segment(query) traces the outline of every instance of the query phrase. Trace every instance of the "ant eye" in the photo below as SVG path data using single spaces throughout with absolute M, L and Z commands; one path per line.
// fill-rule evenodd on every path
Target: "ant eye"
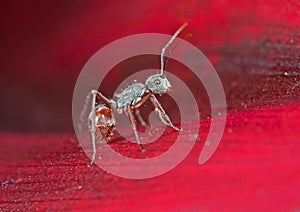
M 157 85 L 159 85 L 161 83 L 160 80 L 156 79 L 155 81 L 154 79 L 154 83 Z

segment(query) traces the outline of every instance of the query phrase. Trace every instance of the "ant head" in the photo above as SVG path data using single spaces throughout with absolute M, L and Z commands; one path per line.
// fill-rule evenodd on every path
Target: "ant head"
M 155 94 L 164 94 L 171 91 L 172 87 L 170 83 L 166 77 L 165 75 L 161 74 L 157 74 L 150 76 L 146 81 L 146 86 Z

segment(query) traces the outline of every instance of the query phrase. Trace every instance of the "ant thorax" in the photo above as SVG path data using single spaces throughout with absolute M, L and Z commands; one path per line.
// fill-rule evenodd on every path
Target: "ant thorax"
M 172 87 L 170 83 L 167 79 L 165 75 L 159 74 L 156 74 L 152 75 L 147 79 L 145 84 L 139 83 L 135 83 L 129 86 L 120 93 L 119 94 L 115 94 L 116 100 L 117 98 L 116 104 L 116 108 L 118 113 L 120 114 L 124 111 L 126 110 L 128 105 L 134 105 L 141 101 L 143 97 L 145 94 L 150 92 L 154 94 L 159 94 L 161 95 L 166 93 L 170 91 Z
M 134 83 L 125 89 L 120 93 L 115 95 L 117 99 L 117 111 L 118 113 L 122 113 L 126 109 L 128 105 L 133 105 L 140 101 L 141 101 L 142 97 L 145 93 L 147 90 L 147 86 L 141 83 Z

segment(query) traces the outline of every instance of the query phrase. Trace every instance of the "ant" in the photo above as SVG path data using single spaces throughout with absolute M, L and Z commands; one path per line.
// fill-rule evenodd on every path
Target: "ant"
M 106 97 L 101 93 L 98 90 L 92 89 L 87 97 L 81 116 L 81 121 L 89 103 L 91 98 L 92 100 L 91 110 L 88 117 L 88 125 L 91 135 L 93 151 L 92 158 L 88 165 L 89 167 L 94 163 L 96 154 L 96 135 L 100 135 L 104 140 L 108 141 L 112 135 L 115 128 L 115 120 L 114 113 L 120 114 L 124 113 L 129 117 L 137 142 L 141 149 L 141 151 L 146 151 L 141 143 L 139 138 L 135 121 L 134 114 L 138 117 L 142 125 L 146 125 L 140 114 L 139 108 L 149 99 L 155 108 L 155 110 L 158 114 L 160 119 L 165 125 L 169 126 L 178 131 L 182 129 L 175 126 L 154 94 L 163 95 L 173 90 L 171 84 L 164 74 L 165 65 L 168 59 L 166 56 L 166 51 L 178 35 L 187 25 L 185 22 L 174 34 L 162 49 L 160 57 L 161 66 L 160 73 L 152 75 L 146 80 L 145 84 L 137 82 L 129 86 L 120 93 L 115 95 L 117 100 L 110 99 Z M 101 103 L 97 103 L 97 98 L 99 99 Z M 171 51 L 167 52 L 171 54 Z

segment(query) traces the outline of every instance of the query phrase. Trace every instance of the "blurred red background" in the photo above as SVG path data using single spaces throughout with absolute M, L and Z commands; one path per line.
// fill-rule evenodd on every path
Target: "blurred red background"
M 193 0 L 180 1 L 174 0 L 141 2 L 136 0 L 124 1 L 78 1 L 33 1 L 1 2 L 0 15 L 1 68 L 0 89 L 1 103 L 0 107 L 1 153 L 1 173 L 2 191 L 1 206 L 5 209 L 27 208 L 33 209 L 94 209 L 101 206 L 104 211 L 111 211 L 131 208 L 135 203 L 134 198 L 126 195 L 142 195 L 138 198 L 137 209 L 148 211 L 154 210 L 181 211 L 217 210 L 224 209 L 230 210 L 247 209 L 299 210 L 300 204 L 297 198 L 299 190 L 299 121 L 300 17 L 300 2 L 296 0 L 280 1 L 257 0 L 253 1 L 233 0 L 220 1 L 216 0 L 209 1 Z M 150 32 L 171 34 L 185 21 L 189 22 L 188 31 L 194 35 L 187 40 L 200 49 L 210 60 L 219 74 L 224 86 L 228 103 L 228 128 L 216 156 L 201 169 L 196 163 L 198 150 L 176 170 L 159 178 L 145 181 L 130 181 L 116 178 L 98 169 L 85 169 L 85 163 L 87 159 L 78 146 L 70 141 L 70 137 L 65 135 L 73 133 L 71 110 L 72 92 L 77 77 L 86 61 L 98 50 L 105 45 L 117 39 L 133 34 Z M 48 182 L 56 182 L 69 188 L 81 185 L 80 189 L 70 193 L 53 183 L 54 189 L 45 194 Z M 27 174 L 35 172 L 36 179 L 30 181 Z M 211 186 L 199 184 L 198 179 L 209 182 Z M 33 189 L 29 191 L 23 181 L 33 185 Z M 61 136 L 55 136 L 48 138 L 48 134 L 65 133 Z M 191 186 L 184 188 L 187 182 L 194 183 L 196 190 Z M 61 163 L 69 165 L 63 166 L 64 172 L 59 172 Z M 54 177 L 58 174 L 62 176 L 63 182 Z M 32 167 L 38 167 L 42 164 L 39 170 L 31 171 Z M 137 192 L 129 191 L 131 187 L 135 188 Z M 43 179 L 40 184 L 36 183 L 39 179 Z M 152 191 L 156 196 L 151 199 Z M 154 192 L 152 186 L 158 186 Z M 103 88 L 107 93 L 110 88 Z M 246 198 L 239 199 L 239 194 Z M 21 184 L 15 179 L 21 179 Z
M 21 1 L 17 3 L 2 3 L 1 10 L 1 74 L 0 89 L 2 101 L 0 108 L 1 119 L 0 124 L 0 129 L 10 131 L 41 132 L 54 131 L 59 132 L 72 131 L 71 118 L 71 104 L 72 90 L 81 69 L 88 59 L 98 50 L 105 45 L 119 38 L 133 34 L 151 32 L 171 34 L 185 21 L 190 22 L 187 30 L 194 35 L 187 40 L 204 52 L 208 56 L 220 75 L 227 93 L 230 106 L 256 98 L 256 102 L 245 102 L 254 105 L 270 102 L 278 102 L 299 97 L 293 89 L 289 94 L 283 94 L 297 82 L 293 77 L 298 77 L 299 65 L 299 52 L 297 48 L 299 44 L 299 32 L 297 26 L 299 22 L 299 5 L 296 0 L 285 3 L 278 1 L 208 1 L 153 1 L 145 3 L 138 3 L 132 0 L 126 3 L 107 1 Z M 289 77 L 283 78 L 284 72 L 289 72 Z M 257 99 L 262 95 L 267 97 L 263 99 Z M 271 81 L 266 77 L 272 77 Z

